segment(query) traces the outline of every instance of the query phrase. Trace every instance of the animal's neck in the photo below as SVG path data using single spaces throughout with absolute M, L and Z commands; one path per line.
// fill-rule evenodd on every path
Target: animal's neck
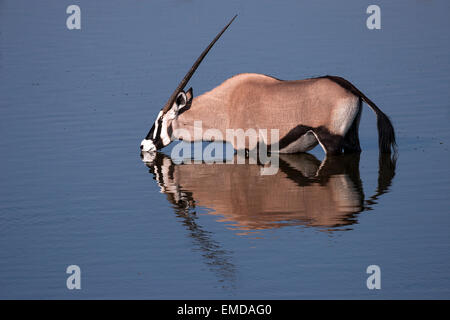
M 178 139 L 182 138 L 187 141 L 193 141 L 198 140 L 198 134 L 200 127 L 204 134 L 204 132 L 210 129 L 215 129 L 220 131 L 225 137 L 225 132 L 229 120 L 226 111 L 226 98 L 217 96 L 207 93 L 194 98 L 190 108 L 179 115 L 174 125 L 174 136 Z M 182 136 L 183 135 L 183 131 L 188 133 L 191 138 Z M 194 131 L 194 130 L 197 130 L 197 136 Z

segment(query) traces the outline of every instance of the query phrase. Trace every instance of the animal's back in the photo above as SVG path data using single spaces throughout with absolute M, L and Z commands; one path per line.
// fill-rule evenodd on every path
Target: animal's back
M 348 113 L 348 109 L 343 111 L 335 107 L 340 105 L 347 106 L 352 109 L 357 99 L 352 93 L 327 78 L 316 78 L 300 80 L 281 80 L 261 74 L 239 74 L 227 80 L 217 88 L 228 95 L 222 97 L 228 100 L 225 107 L 229 108 L 228 114 L 233 115 L 239 114 L 239 117 L 230 117 L 229 127 L 247 129 L 280 129 L 280 138 L 295 126 L 302 125 L 311 127 L 330 126 L 335 118 L 340 118 L 336 112 Z M 336 132 L 341 128 L 336 127 Z

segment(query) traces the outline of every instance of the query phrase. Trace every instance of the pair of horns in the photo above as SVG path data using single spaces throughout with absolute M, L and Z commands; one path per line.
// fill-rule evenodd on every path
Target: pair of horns
M 208 46 L 202 53 L 198 58 L 190 69 L 179 84 L 165 105 L 162 110 L 164 115 L 168 110 L 169 111 L 176 99 L 178 94 L 183 90 L 190 79 L 204 58 L 212 47 L 221 36 L 231 24 L 237 16 L 236 14 L 230 21 L 212 41 Z

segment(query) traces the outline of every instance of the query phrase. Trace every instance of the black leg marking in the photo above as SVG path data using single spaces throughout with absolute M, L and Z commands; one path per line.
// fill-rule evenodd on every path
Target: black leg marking
M 322 126 L 312 129 L 312 131 L 315 135 L 319 142 L 325 150 L 327 155 L 338 155 L 342 153 L 342 149 L 343 143 L 344 138 L 342 136 L 333 134 L 329 132 L 329 130 Z
M 360 153 L 361 151 L 360 143 L 359 138 L 359 126 L 362 110 L 362 103 L 360 98 L 359 101 L 358 112 L 353 122 L 345 136 L 343 140 L 343 145 L 344 153 Z
M 299 125 L 287 132 L 287 135 L 280 139 L 279 144 L 279 150 L 281 150 L 288 146 L 295 141 L 308 132 L 311 128 L 312 127 L 307 126 Z

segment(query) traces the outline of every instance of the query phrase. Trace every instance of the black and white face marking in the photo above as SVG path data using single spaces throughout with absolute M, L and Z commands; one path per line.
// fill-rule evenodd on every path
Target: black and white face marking
M 183 92 L 183 91 L 179 93 L 171 109 L 164 114 L 163 115 L 163 111 L 160 111 L 153 125 L 145 139 L 141 143 L 141 151 L 150 152 L 158 150 L 166 146 L 172 142 L 172 121 L 176 119 L 180 113 L 189 107 L 191 103 L 193 95 L 192 94 L 192 88 L 190 88 L 187 93 Z

